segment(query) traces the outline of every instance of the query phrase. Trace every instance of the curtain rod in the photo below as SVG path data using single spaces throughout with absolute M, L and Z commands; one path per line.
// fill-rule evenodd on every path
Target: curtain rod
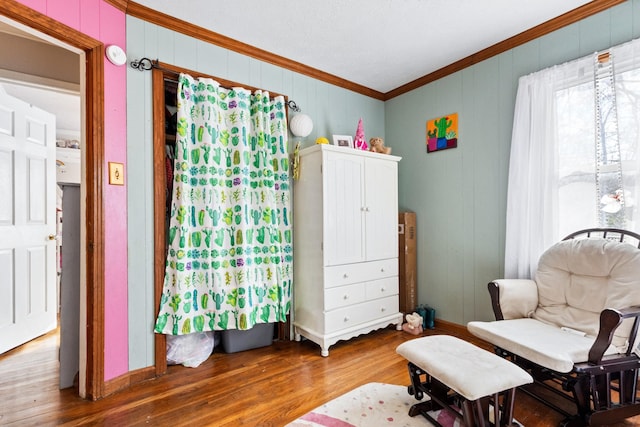
M 158 59 L 154 60 L 148 58 L 144 57 L 139 60 L 134 60 L 130 62 L 131 67 L 140 71 L 148 71 L 154 69 L 170 74 L 177 77 L 182 73 L 190 74 L 188 70 L 180 71 L 166 67 L 163 67 Z M 227 89 L 234 89 L 229 85 L 222 84 L 219 81 L 220 87 Z M 211 78 L 215 80 L 220 80 L 212 76 L 204 75 L 204 77 Z M 172 80 L 170 81 L 178 83 L 178 80 Z
M 129 63 L 131 67 L 140 71 L 146 71 L 154 69 L 177 76 L 181 75 L 181 71 L 165 67 L 163 67 L 158 59 L 152 60 L 146 57 L 144 57 L 139 60 L 134 60 Z M 289 100 L 287 96 L 273 92 L 269 92 L 272 99 L 278 96 L 284 96 L 286 106 L 296 112 L 301 112 L 301 110 L 293 100 Z M 243 85 L 228 81 L 220 81 L 221 79 L 212 76 L 204 75 L 204 76 L 218 81 L 224 89 L 233 89 L 233 86 L 243 86 Z M 251 87 L 246 88 L 250 90 L 263 90 L 263 89 Z M 189 73 L 189 70 L 184 70 L 183 72 Z
M 140 71 L 146 71 L 156 69 L 176 75 L 180 74 L 179 72 L 167 68 L 161 67 L 158 59 L 154 60 L 144 57 L 139 60 L 134 60 L 130 62 L 131 67 Z

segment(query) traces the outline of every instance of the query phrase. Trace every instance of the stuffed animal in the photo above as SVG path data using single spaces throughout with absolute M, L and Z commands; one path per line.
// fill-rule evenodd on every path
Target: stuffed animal
M 407 314 L 406 317 L 407 323 L 403 324 L 402 327 L 403 330 L 413 335 L 420 335 L 423 331 L 423 318 L 415 312 L 412 314 Z
M 370 147 L 369 146 L 369 151 L 385 154 L 391 154 L 392 148 L 390 147 L 386 147 L 382 138 L 378 137 L 375 137 L 370 139 L 369 143 Z

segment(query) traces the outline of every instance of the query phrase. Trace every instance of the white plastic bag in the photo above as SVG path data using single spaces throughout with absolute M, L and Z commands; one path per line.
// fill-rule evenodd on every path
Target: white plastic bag
M 181 364 L 186 367 L 197 367 L 211 355 L 214 347 L 214 333 L 210 331 L 181 335 L 167 335 L 166 339 L 167 347 L 167 363 L 171 365 L 177 364 Z

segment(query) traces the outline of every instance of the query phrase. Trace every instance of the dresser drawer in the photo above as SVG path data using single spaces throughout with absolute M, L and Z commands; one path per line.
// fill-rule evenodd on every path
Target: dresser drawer
M 325 312 L 325 333 L 330 333 L 351 327 L 399 312 L 399 297 L 396 295 L 376 300 L 368 301 L 362 303 Z
M 394 295 L 398 295 L 399 289 L 398 276 L 394 276 L 365 283 L 365 296 L 366 300 L 371 300 L 385 297 Z
M 328 267 L 325 268 L 325 286 L 326 288 L 379 279 L 398 275 L 398 258 L 390 259 Z
M 325 290 L 325 309 L 326 311 L 363 302 L 364 302 L 366 298 L 365 283 L 357 283 L 350 285 L 335 287 Z

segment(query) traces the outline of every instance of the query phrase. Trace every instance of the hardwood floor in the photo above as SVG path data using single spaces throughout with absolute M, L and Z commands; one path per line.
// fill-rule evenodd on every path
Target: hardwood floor
M 74 389 L 58 390 L 57 333 L 46 335 L 0 357 L 0 425 L 21 426 L 85 425 L 98 426 L 283 426 L 318 406 L 360 385 L 370 382 L 379 382 L 403 385 L 409 384 L 406 361 L 395 353 L 396 346 L 414 336 L 389 328 L 331 346 L 329 358 L 320 357 L 320 348 L 312 342 L 276 342 L 272 346 L 227 355 L 217 350 L 210 358 L 197 368 L 171 366 L 167 375 L 135 385 L 128 389 L 95 402 L 80 399 Z M 516 418 L 528 427 L 557 426 L 562 417 L 519 392 L 516 402 Z M 618 426 L 640 425 L 640 416 L 636 418 Z M 438 327 L 428 333 L 453 333 Z

